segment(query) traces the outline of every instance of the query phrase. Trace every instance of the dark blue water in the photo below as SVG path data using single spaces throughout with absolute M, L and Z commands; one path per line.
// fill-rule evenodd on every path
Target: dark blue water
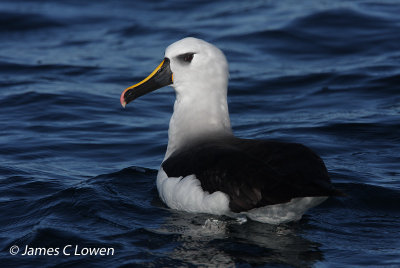
M 61 267 L 127 267 L 134 265 L 149 267 L 203 266 L 334 267 L 372 266 L 400 267 L 400 5 L 398 1 L 220 1 L 194 1 L 187 3 L 176 1 L 20 1 L 2 0 L 0 7 L 0 267 L 56 266 Z M 250 221 L 241 225 L 229 218 L 179 212 L 166 208 L 160 200 L 155 187 L 156 172 L 166 149 L 168 123 L 174 99 L 173 89 L 165 88 L 135 101 L 124 110 L 118 101 L 122 90 L 148 75 L 162 60 L 166 46 L 186 36 L 199 37 L 217 45 L 225 52 L 230 63 L 229 105 L 234 133 L 242 138 L 263 138 L 304 143 L 320 154 L 325 162 L 335 186 L 347 193 L 346 197 L 332 198 L 310 211 L 298 222 L 275 226 Z M 81 248 L 114 248 L 114 255 L 104 256 L 22 255 L 26 245 L 33 248 L 64 248 L 67 244 Z M 15 257 L 8 252 L 15 244 L 21 251 Z M 218 225 L 209 224 L 211 218 L 220 220 Z

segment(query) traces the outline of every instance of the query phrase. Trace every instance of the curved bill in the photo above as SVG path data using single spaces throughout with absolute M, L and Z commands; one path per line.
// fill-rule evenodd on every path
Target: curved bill
M 161 63 L 150 75 L 140 82 L 132 86 L 125 89 L 122 93 L 120 99 L 121 105 L 124 107 L 130 102 L 141 96 L 160 88 L 169 85 L 173 83 L 173 75 L 170 68 L 170 61 L 168 58 L 164 58 L 164 59 Z

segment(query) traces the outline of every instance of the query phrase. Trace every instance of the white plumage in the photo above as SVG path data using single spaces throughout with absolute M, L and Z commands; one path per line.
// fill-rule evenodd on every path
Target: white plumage
M 167 206 L 174 209 L 190 212 L 207 213 L 218 215 L 226 215 L 230 213 L 229 206 L 229 197 L 225 194 L 219 191 L 210 194 L 202 190 L 201 183 L 194 174 L 184 177 L 168 177 L 161 166 L 157 176 L 157 187 L 160 197 Z

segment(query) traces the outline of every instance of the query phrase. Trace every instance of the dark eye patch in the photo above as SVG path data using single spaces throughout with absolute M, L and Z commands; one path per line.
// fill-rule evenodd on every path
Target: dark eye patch
M 193 60 L 194 56 L 195 53 L 193 53 L 189 52 L 191 53 L 186 53 L 178 56 L 179 59 L 184 62 L 189 63 Z

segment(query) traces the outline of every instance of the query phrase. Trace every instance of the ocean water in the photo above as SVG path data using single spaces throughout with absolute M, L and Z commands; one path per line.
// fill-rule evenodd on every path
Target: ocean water
M 0 8 L 0 267 L 193 267 L 197 266 L 324 267 L 400 267 L 400 3 L 396 1 L 232 1 L 77 1 L 1 0 Z M 173 89 L 167 87 L 136 100 L 123 109 L 118 100 L 123 89 L 142 79 L 160 63 L 167 45 L 186 36 L 198 37 L 215 44 L 224 51 L 230 64 L 229 106 L 234 133 L 239 137 L 300 142 L 310 147 L 323 157 L 334 185 L 348 196 L 330 199 L 307 213 L 300 221 L 276 226 L 249 221 L 242 224 L 230 218 L 181 212 L 168 209 L 159 198 L 155 185 L 156 173 L 166 151 L 168 125 L 174 99 Z M 86 254 L 84 248 L 113 248 L 113 253 L 105 256 Z M 24 255 L 25 246 L 46 249 L 46 254 Z M 81 255 L 73 253 L 76 245 Z

